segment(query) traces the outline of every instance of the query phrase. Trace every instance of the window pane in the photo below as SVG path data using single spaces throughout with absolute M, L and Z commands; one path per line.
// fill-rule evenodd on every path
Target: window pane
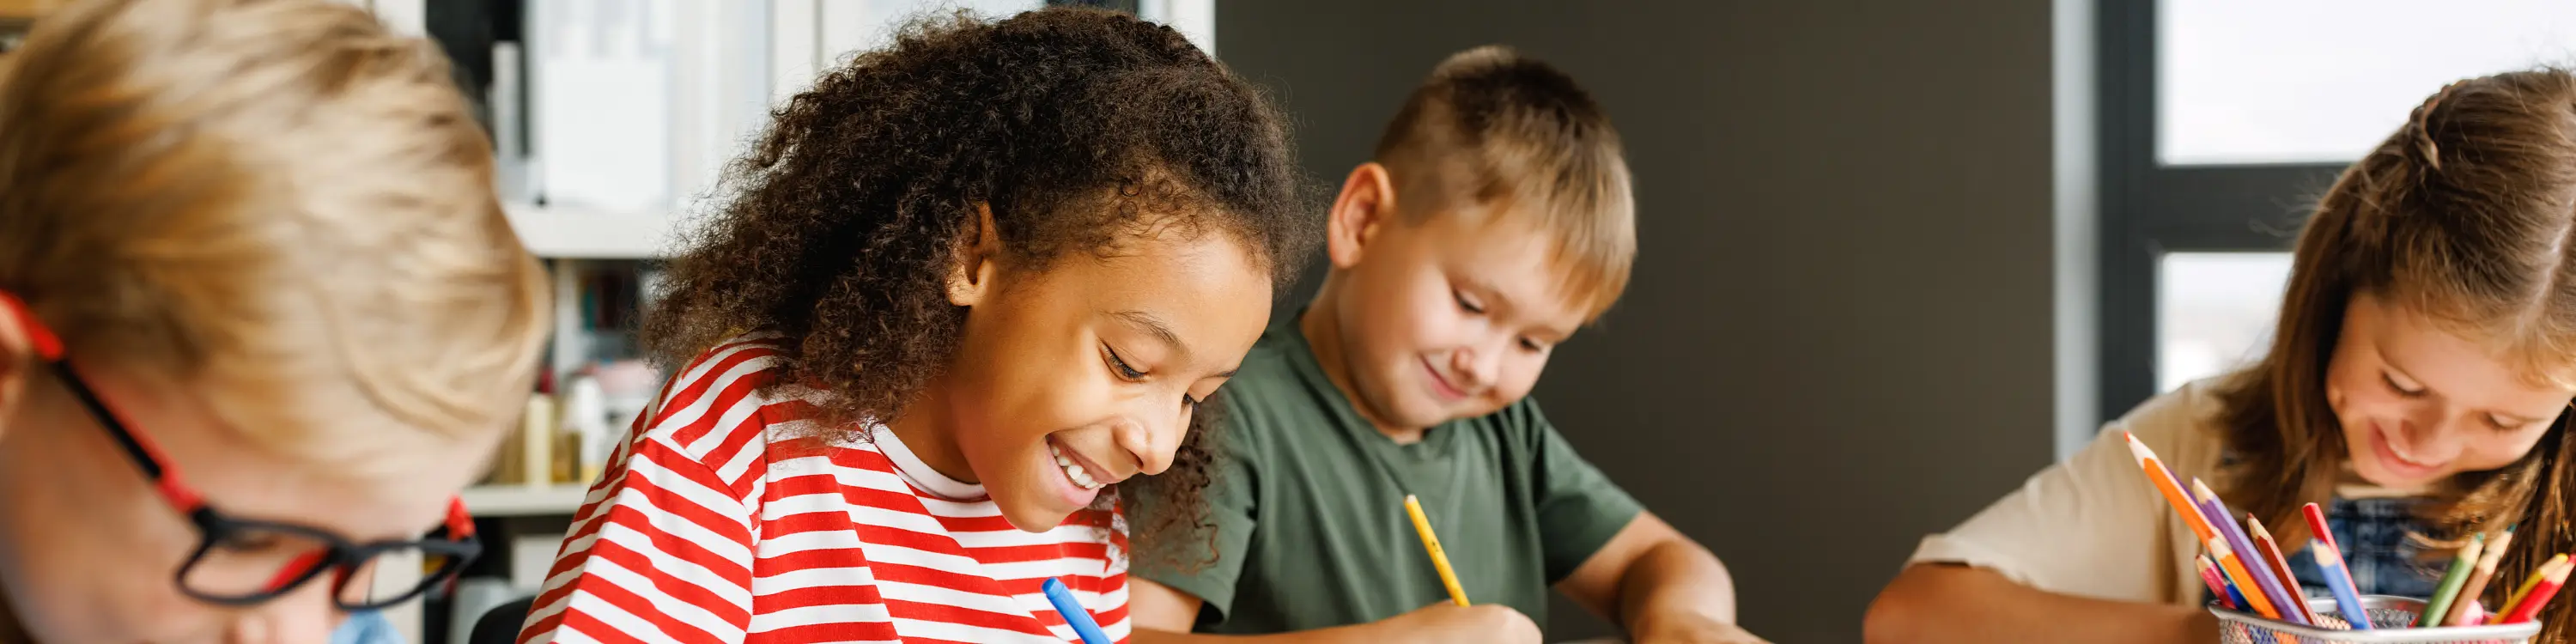
M 2254 360 L 2267 348 L 2291 266 L 2289 253 L 2167 253 L 2160 259 L 2157 300 L 2157 362 L 2159 391 L 2169 391 L 2189 381 L 2216 375 Z
M 2158 152 L 2165 164 L 2340 162 L 2356 159 L 2400 126 L 2415 106 L 2450 81 L 2543 64 L 2576 62 L 2576 3 L 2565 0 L 2457 0 L 2437 3 L 2418 0 L 2161 0 L 2158 6 Z

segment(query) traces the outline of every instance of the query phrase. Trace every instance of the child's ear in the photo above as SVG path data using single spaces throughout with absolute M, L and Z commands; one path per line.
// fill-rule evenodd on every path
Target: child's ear
M 1002 248 L 992 214 L 988 203 L 976 203 L 976 213 L 969 230 L 962 231 L 949 273 L 946 286 L 949 301 L 956 306 L 974 306 L 991 292 Z
M 1398 214 L 1395 191 L 1387 168 L 1375 161 L 1358 165 L 1350 174 L 1333 204 L 1328 218 L 1327 245 L 1328 257 L 1335 268 L 1349 268 L 1358 262 L 1366 245 Z

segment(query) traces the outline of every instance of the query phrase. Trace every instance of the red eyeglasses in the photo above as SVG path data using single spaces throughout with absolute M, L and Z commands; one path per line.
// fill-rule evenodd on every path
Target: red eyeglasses
M 357 542 L 321 528 L 285 522 L 237 518 L 222 513 L 207 505 L 151 440 L 136 431 L 95 393 L 65 356 L 62 343 L 25 304 L 7 292 L 0 292 L 0 308 L 17 317 L 30 336 L 36 352 L 142 471 L 159 495 L 199 530 L 200 542 L 175 574 L 177 586 L 189 596 L 213 604 L 236 606 L 255 605 L 286 594 L 329 572 L 333 578 L 334 601 L 343 611 L 374 610 L 405 602 L 457 577 L 482 550 L 461 498 L 451 498 L 446 524 L 429 539 Z M 374 588 L 378 566 L 403 565 L 417 561 L 422 573 L 420 582 L 383 593 Z

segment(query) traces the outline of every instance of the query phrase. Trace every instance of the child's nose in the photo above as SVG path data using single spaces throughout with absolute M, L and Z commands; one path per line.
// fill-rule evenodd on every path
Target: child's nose
M 1155 475 L 1167 470 L 1173 459 L 1181 433 L 1185 428 L 1185 420 L 1176 413 L 1173 419 L 1150 426 L 1146 422 L 1122 421 L 1112 428 L 1113 439 L 1119 449 L 1128 452 L 1140 474 Z
M 1500 368 L 1501 357 L 1507 353 L 1500 347 L 1481 347 L 1462 348 L 1452 355 L 1452 371 L 1461 377 L 1460 388 L 1473 392 L 1493 383 Z
M 329 642 L 331 632 L 347 617 L 333 606 L 326 592 L 312 592 L 313 588 L 306 588 L 272 600 L 238 615 L 225 633 L 224 641 L 228 644 L 264 644 Z M 323 588 L 329 584 L 312 584 Z

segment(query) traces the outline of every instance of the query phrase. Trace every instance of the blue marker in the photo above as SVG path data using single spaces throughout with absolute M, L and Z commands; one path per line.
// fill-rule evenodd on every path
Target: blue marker
M 1084 644 L 1111 644 L 1112 640 L 1100 629 L 1089 613 L 1060 581 L 1054 578 L 1048 578 L 1042 584 L 1042 590 L 1067 624 L 1073 629 Z

